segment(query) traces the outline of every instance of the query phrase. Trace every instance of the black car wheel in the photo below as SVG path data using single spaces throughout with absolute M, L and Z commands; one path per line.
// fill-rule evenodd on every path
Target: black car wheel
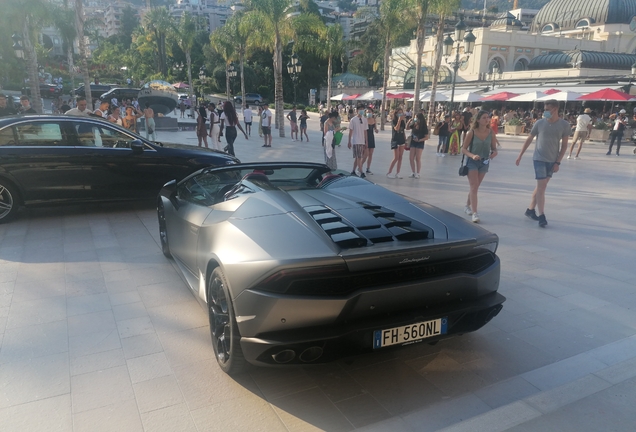
M 19 207 L 19 200 L 17 191 L 13 185 L 3 179 L 0 179 L 0 224 L 8 221 L 15 217 Z
M 228 374 L 232 375 L 242 372 L 245 366 L 245 361 L 240 344 L 240 336 L 234 313 L 231 299 L 224 274 L 220 268 L 216 268 L 210 276 L 208 286 L 207 299 L 211 336 L 212 342 L 217 361 L 222 370 Z
M 160 243 L 161 243 L 162 253 L 168 258 L 172 258 L 169 247 L 164 208 L 163 202 L 159 199 L 157 206 L 157 211 L 159 227 Z

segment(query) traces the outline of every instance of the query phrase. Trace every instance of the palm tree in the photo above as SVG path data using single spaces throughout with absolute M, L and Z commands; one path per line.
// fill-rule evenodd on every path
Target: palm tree
M 282 79 L 283 63 L 282 56 L 283 46 L 288 44 L 295 36 L 298 29 L 317 31 L 323 24 L 318 15 L 310 14 L 302 14 L 297 16 L 293 14 L 296 1 L 290 0 L 246 0 L 245 5 L 249 11 L 246 15 L 247 24 L 254 30 L 254 41 L 256 45 L 273 53 L 273 58 L 275 89 L 275 125 L 279 130 L 279 137 L 285 137 L 284 118 L 284 111 Z
M 178 24 L 174 29 L 175 36 L 180 49 L 184 52 L 186 58 L 188 81 L 189 88 L 188 93 L 191 102 L 193 99 L 193 86 L 191 68 L 191 54 L 196 35 L 196 21 L 189 12 L 184 12 Z M 192 102 L 190 105 L 191 116 L 194 114 L 194 104 Z
M 439 15 L 439 19 L 436 40 L 435 58 L 433 78 L 430 89 L 431 94 L 429 104 L 428 125 L 432 124 L 435 111 L 436 94 L 439 72 L 441 67 L 441 63 L 443 52 L 444 28 L 445 18 L 451 14 L 459 7 L 461 0 L 431 0 L 431 10 Z
M 54 25 L 58 30 L 63 41 L 63 44 L 66 50 L 68 69 L 71 82 L 71 88 L 75 88 L 75 72 L 73 55 L 74 47 L 74 42 L 76 35 L 76 29 L 74 23 L 74 16 L 75 12 L 68 6 L 68 0 L 65 0 L 62 8 L 53 8 L 53 17 Z
M 312 37 L 304 38 L 299 36 L 299 44 L 303 48 L 316 53 L 321 57 L 328 60 L 327 83 L 327 107 L 331 107 L 332 85 L 333 60 L 342 56 L 346 53 L 347 45 L 344 39 L 344 33 L 341 24 L 336 24 L 329 26 L 325 26 L 321 29 L 320 36 L 317 40 Z
M 382 108 L 381 117 L 381 129 L 383 131 L 386 119 L 384 113 L 386 106 L 386 97 L 389 74 L 389 66 L 390 56 L 393 44 L 399 35 L 400 31 L 404 29 L 403 23 L 409 14 L 405 11 L 405 5 L 403 0 L 384 0 L 380 6 L 380 26 L 383 38 L 385 42 L 384 52 L 383 91 Z
M 245 58 L 250 47 L 251 35 L 253 33 L 248 20 L 243 13 L 239 12 L 226 21 L 224 28 L 228 35 L 234 43 L 234 50 L 238 56 L 240 64 L 241 86 L 241 103 L 243 110 L 245 107 L 245 89 L 244 68 Z
M 222 57 L 225 63 L 226 91 L 226 96 L 228 101 L 231 100 L 230 93 L 230 78 L 228 72 L 228 67 L 236 55 L 235 46 L 228 32 L 226 32 L 224 28 L 217 28 L 210 36 L 210 45 L 212 49 Z
M 167 55 L 166 40 L 168 35 L 174 27 L 173 17 L 169 13 L 167 8 L 163 7 L 159 7 L 153 8 L 144 16 L 144 25 L 145 29 L 153 34 L 157 59 L 157 67 L 164 79 L 168 75 L 167 64 Z
M 413 16 L 417 22 L 416 39 L 416 51 L 417 49 L 416 61 L 414 94 L 413 109 L 413 116 L 419 112 L 420 102 L 420 92 L 422 68 L 422 59 L 425 41 L 425 27 L 431 2 L 436 0 L 411 0 L 411 9 L 413 13 Z
M 32 40 L 37 40 L 37 33 L 44 25 L 50 21 L 50 5 L 46 2 L 41 0 L 20 1 L 6 3 L 3 9 L 3 18 L 8 25 L 17 30 L 16 33 L 21 33 L 23 50 L 29 79 L 29 84 L 33 108 L 38 112 L 41 113 L 43 109 L 39 87 L 39 82 L 38 59 L 36 50 Z
M 90 72 L 88 68 L 88 52 L 84 36 L 84 25 L 83 0 L 75 0 L 75 15 L 76 31 L 79 45 L 82 73 L 83 71 L 85 93 L 88 109 L 92 111 L 92 97 L 90 81 Z

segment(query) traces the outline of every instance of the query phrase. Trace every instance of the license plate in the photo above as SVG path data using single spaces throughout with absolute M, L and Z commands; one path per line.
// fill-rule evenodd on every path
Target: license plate
M 382 330 L 378 330 L 374 331 L 374 339 L 373 348 L 376 349 L 398 344 L 405 344 L 417 342 L 423 339 L 435 336 L 442 335 L 447 333 L 447 317 L 438 319 Z

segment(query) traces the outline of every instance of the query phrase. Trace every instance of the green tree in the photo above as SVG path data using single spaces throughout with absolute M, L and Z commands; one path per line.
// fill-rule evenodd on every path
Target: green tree
M 93 107 L 92 100 L 90 72 L 88 66 L 88 57 L 89 55 L 84 36 L 84 25 L 83 0 L 75 0 L 75 16 L 76 34 L 78 39 L 79 45 L 81 68 L 84 80 L 84 87 L 88 110 L 92 110 Z
M 140 26 L 140 22 L 135 10 L 129 4 L 122 10 L 121 21 L 121 25 L 119 31 L 120 39 L 125 49 L 129 49 L 132 43 L 132 35 L 135 30 Z
M 227 74 L 229 64 L 233 61 L 236 55 L 235 45 L 228 32 L 227 32 L 222 28 L 217 28 L 210 36 L 210 46 L 224 61 L 225 69 L 226 91 L 227 101 L 231 100 L 230 93 L 230 78 L 228 72 Z
M 295 4 L 292 0 L 246 0 L 245 3 L 249 11 L 246 15 L 246 20 L 254 31 L 254 40 L 256 45 L 273 53 L 274 78 L 275 86 L 275 125 L 279 130 L 279 137 L 285 137 L 283 102 L 283 62 L 282 58 L 283 46 L 288 44 L 295 37 L 298 30 L 307 31 L 311 29 L 318 31 L 323 24 L 319 17 L 313 14 L 301 14 L 297 16 L 293 15 Z
M 63 7 L 53 8 L 52 13 L 52 17 L 54 25 L 59 31 L 67 57 L 67 62 L 68 70 L 71 82 L 71 88 L 75 88 L 75 75 L 74 60 L 73 56 L 74 52 L 74 43 L 76 36 L 76 29 L 74 23 L 74 16 L 75 12 L 70 8 L 67 1 L 65 1 Z
M 410 15 L 414 18 L 417 23 L 416 38 L 416 55 L 415 78 L 414 92 L 413 111 L 413 116 L 419 112 L 420 104 L 420 93 L 422 69 L 422 60 L 425 42 L 426 30 L 425 26 L 428 16 L 430 5 L 430 3 L 436 0 L 411 0 L 409 5 L 411 13 Z
M 35 45 L 33 41 L 37 41 L 37 35 L 43 26 L 51 23 L 50 8 L 50 4 L 42 0 L 25 0 L 21 1 L 8 2 L 4 5 L 2 17 L 5 25 L 17 33 L 21 34 L 25 60 L 29 81 L 33 109 L 42 114 L 43 110 L 39 88 L 39 80 L 38 59 Z
M 178 25 L 174 29 L 174 34 L 179 47 L 185 53 L 189 89 L 188 90 L 189 97 L 192 102 L 193 99 L 193 84 L 191 67 L 192 69 L 192 62 L 191 53 L 195 42 L 196 30 L 196 21 L 189 12 L 184 12 L 180 18 Z M 191 114 L 194 114 L 194 104 L 191 104 Z
M 224 27 L 224 31 L 228 34 L 229 38 L 233 41 L 234 46 L 234 50 L 238 58 L 240 65 L 241 94 L 242 108 L 245 109 L 245 73 L 244 69 L 246 56 L 251 48 L 251 39 L 252 32 L 249 21 L 243 13 L 239 12 L 228 19 Z
M 167 77 L 168 73 L 167 68 L 167 55 L 166 40 L 169 33 L 174 29 L 174 22 L 166 7 L 158 7 L 150 10 L 144 17 L 144 27 L 146 31 L 153 35 L 155 46 L 156 62 L 157 68 L 163 78 Z
M 439 18 L 436 39 L 436 45 L 433 78 L 430 89 L 431 94 L 429 102 L 428 124 L 432 124 L 435 111 L 436 93 L 438 82 L 439 71 L 440 71 L 443 52 L 444 28 L 445 18 L 454 12 L 460 4 L 461 0 L 431 0 L 430 8 L 432 12 L 437 14 Z
M 310 37 L 306 38 L 299 38 L 302 47 L 317 54 L 328 61 L 327 78 L 327 107 L 331 106 L 332 86 L 333 60 L 342 57 L 346 52 L 347 45 L 344 39 L 344 33 L 340 24 L 336 24 L 329 26 L 323 26 L 318 39 Z
M 384 112 L 386 105 L 386 97 L 389 74 L 389 62 L 391 51 L 395 42 L 405 28 L 404 24 L 406 19 L 408 19 L 408 11 L 405 10 L 405 4 L 403 0 L 384 0 L 380 6 L 380 28 L 381 34 L 384 40 L 383 79 L 383 96 L 382 103 L 381 130 L 384 130 L 385 120 Z

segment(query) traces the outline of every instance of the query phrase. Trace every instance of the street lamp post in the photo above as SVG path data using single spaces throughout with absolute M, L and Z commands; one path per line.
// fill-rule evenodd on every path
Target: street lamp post
M 287 68 L 288 72 L 293 83 L 294 89 L 294 104 L 296 104 L 297 95 L 296 93 L 297 87 L 297 83 L 299 79 L 299 75 L 302 69 L 302 63 L 295 52 L 291 57 L 290 63 L 288 61 Z
M 228 100 L 230 100 L 230 81 L 231 79 L 236 77 L 238 73 L 236 70 L 235 64 L 232 62 L 230 62 L 227 67 L 226 73 L 227 79 L 226 83 L 227 87 L 226 89 L 227 95 Z M 232 100 L 234 105 L 234 100 Z
M 492 80 L 493 84 L 492 85 L 492 90 L 494 90 L 496 85 L 496 80 L 497 76 L 499 73 L 499 68 L 497 65 L 493 65 L 492 72 Z
M 13 49 L 17 58 L 23 61 L 24 61 L 25 56 L 24 49 L 21 43 L 22 39 L 20 35 L 16 33 L 14 33 L 11 37 L 13 41 Z M 25 81 L 23 76 L 21 80 L 22 81 L 21 86 L 25 86 Z
M 200 93 L 202 99 L 206 99 L 204 97 L 204 84 L 205 84 L 207 80 L 207 76 L 206 72 L 207 72 L 205 64 L 203 65 L 202 65 L 199 71 L 199 79 L 201 86 Z M 191 108 L 192 106 L 193 108 L 194 104 L 191 100 Z
M 453 69 L 452 87 L 450 103 L 451 109 L 453 108 L 456 80 L 458 71 L 462 63 L 460 60 L 460 47 L 462 40 L 464 44 L 464 54 L 467 54 L 466 62 L 474 50 L 476 38 L 470 29 L 467 31 L 467 27 L 462 18 L 455 26 L 455 41 L 449 34 L 443 42 L 444 46 L 444 55 L 446 58 L 446 63 L 450 65 Z M 449 61 L 455 42 L 458 42 L 455 48 L 456 52 L 454 61 Z

